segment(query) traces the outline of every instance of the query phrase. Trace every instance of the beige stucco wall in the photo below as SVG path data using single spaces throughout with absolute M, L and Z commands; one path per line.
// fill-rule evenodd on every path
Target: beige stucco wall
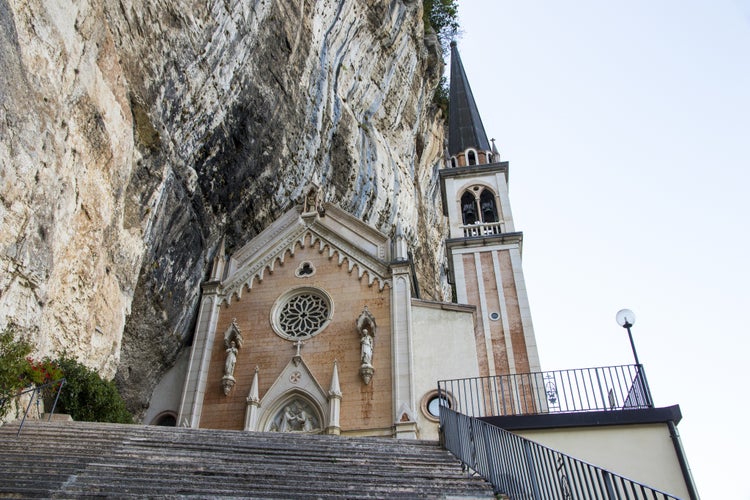
M 165 412 L 174 412 L 175 416 L 179 411 L 180 400 L 182 393 L 188 367 L 190 354 L 189 350 L 185 349 L 179 354 L 175 363 L 162 378 L 154 390 L 152 394 L 149 406 L 143 418 L 143 423 L 148 425 L 155 424 L 155 419 Z
M 436 390 L 438 380 L 479 376 L 476 347 L 474 322 L 475 308 L 471 306 L 412 300 L 414 382 L 417 408 L 415 410 L 420 439 L 438 440 L 438 423 L 427 418 L 421 407 L 425 396 Z
M 522 431 L 517 434 L 584 461 L 598 466 L 651 487 L 656 488 L 681 498 L 690 498 L 682 475 L 676 453 L 666 423 L 650 424 L 552 429 Z

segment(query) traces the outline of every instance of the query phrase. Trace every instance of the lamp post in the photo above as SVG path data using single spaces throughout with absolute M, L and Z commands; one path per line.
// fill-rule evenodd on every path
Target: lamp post
M 639 361 L 632 335 L 631 328 L 634 324 L 635 320 L 635 315 L 630 309 L 622 309 L 616 313 L 616 320 L 618 324 L 627 330 L 636 365 L 637 376 L 636 381 L 639 381 L 645 398 L 646 406 L 651 407 L 653 406 L 653 401 L 643 368 Z
M 631 310 L 627 309 L 623 309 L 618 311 L 616 315 L 616 320 L 618 324 L 627 330 L 629 337 L 630 342 L 635 360 L 636 366 L 641 366 L 639 361 L 631 332 L 631 328 L 634 324 L 635 320 L 635 315 Z

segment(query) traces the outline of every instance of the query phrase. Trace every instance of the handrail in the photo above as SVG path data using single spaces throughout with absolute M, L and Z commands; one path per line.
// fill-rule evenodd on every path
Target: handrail
M 478 419 L 457 412 L 447 407 L 440 407 L 440 422 L 443 445 L 469 468 L 480 475 L 492 484 L 496 494 L 503 494 L 515 499 L 587 499 L 606 500 L 635 499 L 668 500 L 677 498 L 662 491 L 655 489 L 549 448 Z
M 48 382 L 42 385 L 33 387 L 22 391 L 10 397 L 0 400 L 0 408 L 4 407 L 10 400 L 18 398 L 25 394 L 34 393 L 30 398 L 17 432 L 16 436 L 17 438 L 20 434 L 33 402 L 38 399 L 42 391 L 48 387 L 59 384 L 55 395 L 55 399 L 51 409 L 48 413 L 48 421 L 50 421 L 57 405 L 62 388 L 66 381 L 65 377 L 54 381 Z
M 539 372 L 446 380 L 438 381 L 439 395 L 451 408 L 466 415 L 477 417 L 619 410 L 625 409 L 652 408 L 653 404 L 643 365 L 616 366 Z

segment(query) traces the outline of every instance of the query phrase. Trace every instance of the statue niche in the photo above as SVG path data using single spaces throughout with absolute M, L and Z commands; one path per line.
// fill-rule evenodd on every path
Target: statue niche
M 224 334 L 224 343 L 226 355 L 225 357 L 224 372 L 221 382 L 222 389 L 224 394 L 228 396 L 236 381 L 233 375 L 235 369 L 238 351 L 242 347 L 243 339 L 235 318 L 234 317 L 231 324 Z
M 374 318 L 366 306 L 356 321 L 357 330 L 360 337 L 361 361 L 359 372 L 365 384 L 368 385 L 374 373 L 373 359 L 374 351 L 374 339 L 377 327 Z

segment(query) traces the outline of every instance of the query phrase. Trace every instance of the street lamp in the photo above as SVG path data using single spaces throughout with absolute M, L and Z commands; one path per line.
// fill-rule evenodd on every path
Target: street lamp
M 631 310 L 627 309 L 623 309 L 618 311 L 616 315 L 616 320 L 618 324 L 627 330 L 633 353 L 635 360 L 636 366 L 641 366 L 639 361 L 631 332 L 631 328 L 634 324 L 635 320 L 635 315 Z
M 627 330 L 636 365 L 636 378 L 633 383 L 638 385 L 642 391 L 642 395 L 645 399 L 644 403 L 648 407 L 653 407 L 653 401 L 645 374 L 638 358 L 631 331 L 631 327 L 635 324 L 635 315 L 631 310 L 623 309 L 616 314 L 616 320 L 618 324 Z M 639 400 L 637 391 L 634 397 Z M 627 399 L 631 399 L 631 394 L 629 394 Z

